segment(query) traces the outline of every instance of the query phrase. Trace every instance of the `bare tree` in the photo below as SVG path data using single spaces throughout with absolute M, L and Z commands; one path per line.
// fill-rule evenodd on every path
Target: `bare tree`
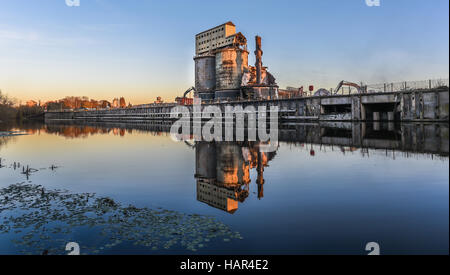
M 3 94 L 1 90 L 0 91 L 0 105 L 11 107 L 14 105 L 15 101 L 15 100 L 10 98 L 6 95 Z
M 6 95 L 3 94 L 1 90 L 0 91 L 0 121 L 3 121 L 15 118 L 16 116 L 17 110 L 13 107 L 15 103 L 15 100 L 10 98 Z

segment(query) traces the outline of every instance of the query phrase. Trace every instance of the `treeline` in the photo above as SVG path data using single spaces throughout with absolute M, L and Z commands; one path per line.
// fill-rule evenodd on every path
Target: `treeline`
M 38 106 L 30 107 L 26 106 L 22 106 L 16 107 L 16 100 L 7 96 L 7 95 L 3 94 L 0 89 L 0 121 L 8 121 L 15 120 L 22 121 L 22 120 L 38 118 L 43 114 L 43 108 Z
M 3 94 L 1 90 L 0 91 L 0 121 L 4 121 L 13 119 L 15 118 L 17 114 L 17 110 L 14 108 L 15 100 Z
M 54 101 L 50 101 L 43 104 L 44 108 L 49 111 L 53 110 L 82 109 L 94 109 L 117 108 L 126 108 L 127 106 L 125 99 L 123 97 L 119 98 L 114 98 L 112 102 L 105 100 L 100 100 L 90 99 L 86 96 L 80 97 L 69 96 L 59 100 Z
M 28 107 L 30 106 L 21 106 L 16 108 L 17 112 L 16 115 L 16 119 L 19 121 L 30 119 L 43 119 L 43 116 L 44 110 L 42 107 L 38 106 Z

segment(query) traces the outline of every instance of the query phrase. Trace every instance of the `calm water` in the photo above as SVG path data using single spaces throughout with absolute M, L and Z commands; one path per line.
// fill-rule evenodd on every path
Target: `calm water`
M 449 254 L 449 190 L 448 125 L 303 125 L 286 125 L 280 134 L 281 141 L 275 153 L 260 153 L 258 142 L 214 143 L 174 142 L 166 132 L 167 126 L 155 126 L 118 124 L 74 125 L 53 124 L 45 125 L 0 126 L 0 130 L 20 130 L 27 134 L 0 138 L 0 254 L 40 254 L 47 250 L 51 254 L 65 254 L 65 243 L 79 242 L 82 253 L 95 254 L 367 254 L 365 247 L 368 242 L 379 242 L 382 254 Z M 32 169 L 28 175 L 22 173 L 24 165 Z

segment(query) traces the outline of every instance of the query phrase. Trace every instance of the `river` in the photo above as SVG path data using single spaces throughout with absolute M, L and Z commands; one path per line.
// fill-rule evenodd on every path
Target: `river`
M 313 124 L 285 125 L 280 133 L 280 141 L 275 152 L 261 152 L 261 142 L 174 142 L 167 131 L 167 125 L 138 125 L 111 123 L 82 124 L 70 123 L 0 125 L 0 131 L 16 131 L 22 135 L 0 137 L 0 254 L 67 254 L 66 243 L 76 242 L 84 254 L 367 254 L 366 243 L 378 243 L 382 254 L 449 254 L 449 191 L 448 124 L 345 125 L 337 126 Z

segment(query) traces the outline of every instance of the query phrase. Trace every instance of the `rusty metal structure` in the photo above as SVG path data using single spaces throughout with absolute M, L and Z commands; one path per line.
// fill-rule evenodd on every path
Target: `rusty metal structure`
M 216 51 L 216 84 L 215 99 L 223 100 L 228 99 L 235 99 L 240 96 L 240 90 L 242 81 L 242 77 L 246 70 L 248 72 L 248 51 L 239 47 L 231 46 Z
M 196 56 L 194 57 L 195 65 L 195 82 L 196 96 L 207 102 L 217 101 L 267 99 L 278 99 L 278 87 L 275 82 L 275 78 L 271 74 L 267 72 L 267 67 L 263 67 L 262 58 L 263 53 L 261 44 L 261 37 L 256 35 L 255 55 L 257 60 L 254 67 L 248 65 L 248 59 L 249 53 L 247 49 L 247 38 L 241 33 L 236 33 L 235 25 L 231 22 L 226 23 L 200 33 L 196 35 Z
M 262 48 L 262 40 L 260 36 L 255 36 L 255 57 L 256 61 L 254 67 L 250 66 L 247 75 L 243 77 L 241 89 L 243 99 L 250 99 L 254 100 L 263 99 L 268 100 L 275 99 L 279 98 L 278 90 L 279 88 L 275 81 L 275 77 L 268 72 L 267 67 L 263 67 L 262 58 L 263 53 Z
M 262 58 L 263 52 L 261 48 L 261 38 L 260 36 L 256 36 L 255 38 L 256 44 L 256 48 L 255 53 L 256 61 L 255 65 L 256 69 L 256 82 L 259 86 L 262 82 L 261 74 L 262 72 Z

